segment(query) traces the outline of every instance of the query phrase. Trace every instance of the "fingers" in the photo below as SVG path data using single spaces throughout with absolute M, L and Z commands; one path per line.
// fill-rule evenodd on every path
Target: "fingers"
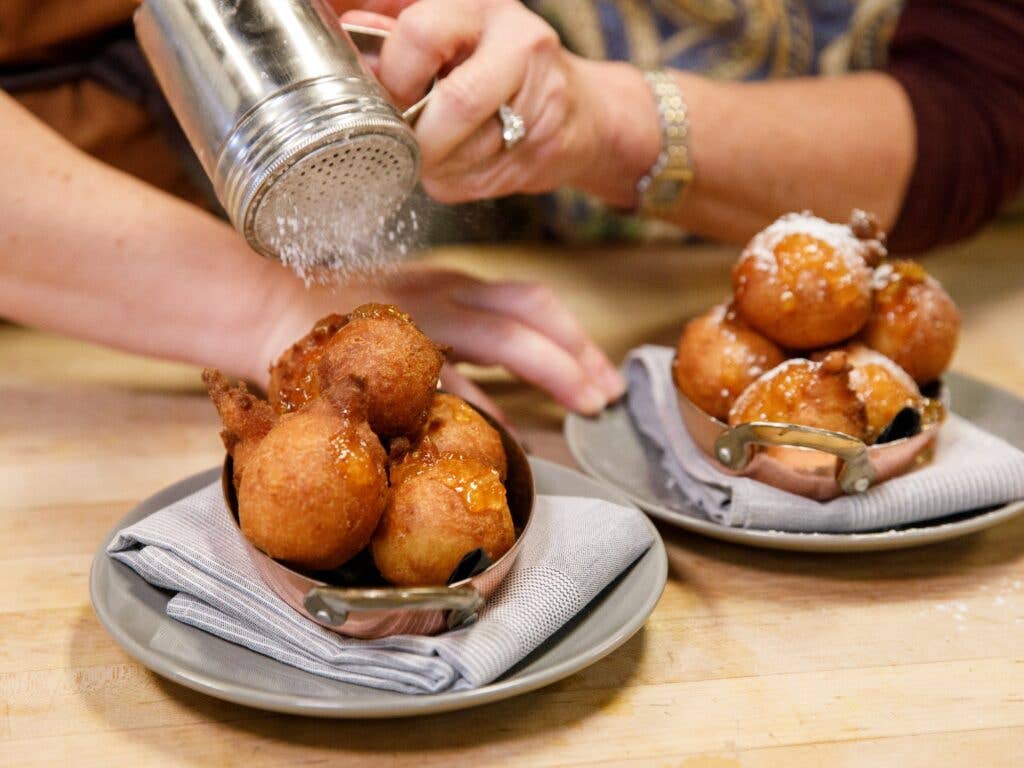
M 364 0 L 360 4 L 363 9 L 371 12 L 393 17 L 397 17 L 404 9 L 413 4 L 416 0 Z
M 385 88 L 401 103 L 411 103 L 421 97 L 434 78 L 444 67 L 458 62 L 464 56 L 475 49 L 482 33 L 483 16 L 471 0 L 421 0 L 402 11 L 389 37 L 383 44 L 380 59 L 380 79 Z
M 396 17 L 404 8 L 412 4 L 416 0 L 329 0 L 331 6 L 338 15 L 352 11 L 361 10 L 392 17 Z
M 582 364 L 554 341 L 522 323 L 510 318 L 466 307 L 461 313 L 458 333 L 447 339 L 457 359 L 484 365 L 502 365 L 517 376 L 547 391 L 561 404 L 571 409 L 588 414 L 599 412 L 609 401 L 602 390 L 593 384 L 589 373 Z
M 543 285 L 518 282 L 485 283 L 452 292 L 452 299 L 468 307 L 500 314 L 518 321 L 547 337 L 560 346 L 586 370 L 592 380 L 608 399 L 616 400 L 625 392 L 625 383 L 618 371 L 589 336 L 572 313 L 550 288 Z
M 523 83 L 527 62 L 522 53 L 522 42 L 513 34 L 491 34 L 485 35 L 474 52 L 463 62 L 440 80 L 416 126 L 416 134 L 423 153 L 424 172 L 428 172 L 443 161 L 461 144 L 468 139 L 487 122 L 497 123 L 496 115 L 501 105 L 511 101 Z
M 344 13 L 341 17 L 342 23 L 365 26 L 388 31 L 396 24 L 395 19 L 389 15 L 372 12 L 364 10 L 354 10 Z
M 461 373 L 451 363 L 446 363 L 442 369 L 440 378 L 442 386 L 445 390 L 473 404 L 488 413 L 507 427 L 509 423 L 504 412 L 482 389 Z
M 476 131 L 451 152 L 443 161 L 434 167 L 431 175 L 436 178 L 456 177 L 464 175 L 479 168 L 504 150 L 504 142 L 500 121 L 496 117 L 487 121 Z

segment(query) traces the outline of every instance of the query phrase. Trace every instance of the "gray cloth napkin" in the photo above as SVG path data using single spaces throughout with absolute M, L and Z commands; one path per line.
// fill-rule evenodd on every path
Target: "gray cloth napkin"
M 635 425 L 661 450 L 661 464 L 673 480 L 682 505 L 691 507 L 717 523 L 731 526 L 800 532 L 840 533 L 884 529 L 1024 499 L 1024 453 L 951 413 L 938 436 L 934 458 L 928 465 L 873 487 L 865 494 L 845 496 L 823 503 L 795 495 L 751 479 L 731 476 L 717 469 L 692 440 L 679 415 L 671 367 L 673 349 L 648 345 L 633 350 L 624 362 L 629 385 L 628 406 Z
M 478 621 L 470 627 L 433 637 L 398 636 L 375 640 L 348 639 L 323 628 L 294 611 L 265 586 L 249 560 L 240 532 L 228 519 L 218 482 L 153 514 L 118 533 L 107 548 L 108 555 L 132 568 L 149 584 L 178 593 L 167 604 L 167 614 L 173 618 L 303 670 L 345 682 L 404 693 L 429 693 L 474 688 L 492 681 L 522 659 L 581 610 L 652 544 L 653 536 L 640 511 L 589 498 L 538 496 L 534 517 L 514 567 L 497 592 L 487 602 Z

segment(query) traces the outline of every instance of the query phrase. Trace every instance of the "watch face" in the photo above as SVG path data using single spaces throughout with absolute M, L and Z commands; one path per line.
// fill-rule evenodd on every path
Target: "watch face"
M 661 206 L 670 204 L 676 199 L 681 188 L 678 182 L 670 178 L 657 179 L 653 187 L 654 196 L 654 202 Z

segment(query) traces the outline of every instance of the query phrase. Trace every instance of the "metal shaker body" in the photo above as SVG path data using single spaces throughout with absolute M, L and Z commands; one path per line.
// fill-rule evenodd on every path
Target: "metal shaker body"
M 324 0 L 145 0 L 134 16 L 137 37 L 171 105 L 234 225 L 259 253 L 279 259 L 290 231 L 299 229 L 298 219 L 313 227 L 372 197 L 376 212 L 401 203 L 417 182 L 420 154 L 411 130 L 362 61 L 354 44 Z M 306 241 L 318 233 L 303 232 Z

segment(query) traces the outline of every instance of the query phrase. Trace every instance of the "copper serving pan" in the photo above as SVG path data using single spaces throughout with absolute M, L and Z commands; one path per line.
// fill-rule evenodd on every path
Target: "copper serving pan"
M 758 480 L 787 491 L 824 502 L 844 494 L 863 493 L 874 485 L 902 474 L 930 460 L 934 441 L 946 417 L 948 397 L 943 387 L 936 398 L 927 399 L 923 412 L 920 432 L 912 436 L 877 445 L 868 445 L 856 438 L 842 433 L 788 423 L 752 422 L 731 427 L 704 412 L 677 389 L 678 404 L 683 423 L 698 446 L 725 472 Z
M 477 575 L 452 584 L 433 587 L 341 587 L 289 567 L 271 558 L 242 537 L 251 561 L 267 586 L 296 611 L 324 627 L 343 635 L 360 638 L 374 638 L 402 634 L 430 635 L 467 625 L 476 620 L 479 610 L 508 574 L 520 551 L 523 540 L 532 518 L 535 493 L 532 473 L 524 451 L 505 429 L 488 415 L 480 413 L 499 432 L 507 455 L 508 469 L 506 484 L 508 502 L 517 535 L 515 543 L 503 556 Z M 237 496 L 234 488 L 231 456 L 226 456 L 222 473 L 222 484 L 227 510 L 233 525 L 238 526 Z

